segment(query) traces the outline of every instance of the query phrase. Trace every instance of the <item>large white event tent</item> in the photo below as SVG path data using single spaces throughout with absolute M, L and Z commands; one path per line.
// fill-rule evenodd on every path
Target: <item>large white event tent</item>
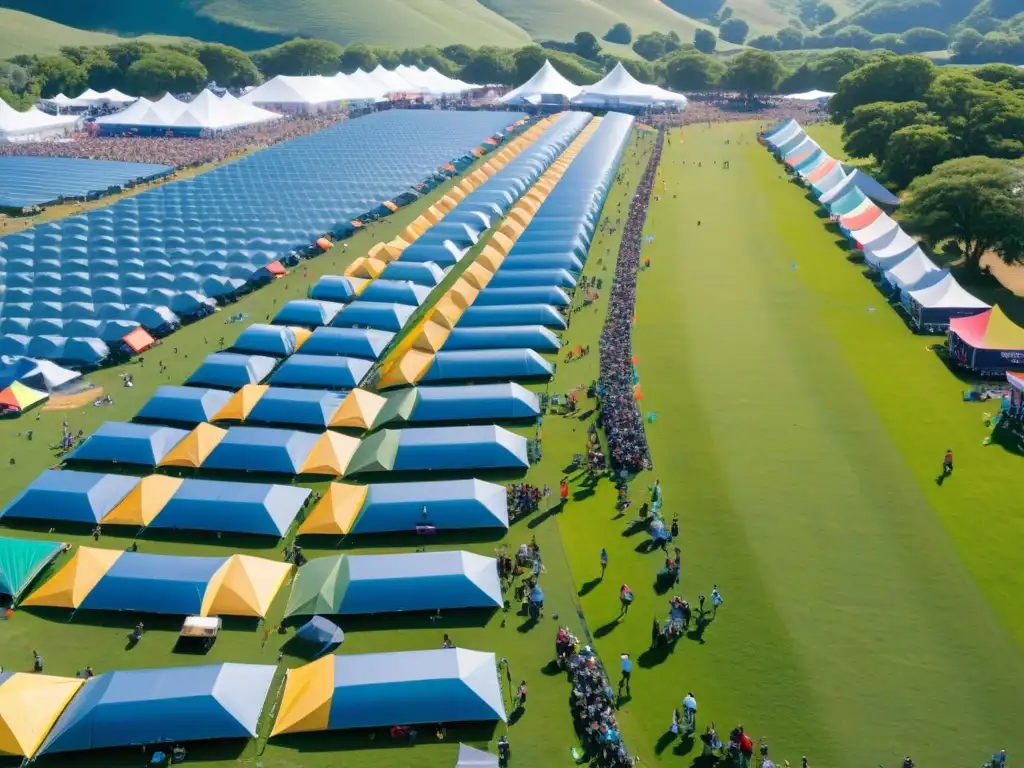
M 311 76 L 294 76 L 278 75 L 243 95 L 240 101 L 253 105 L 277 111 L 296 113 L 309 113 L 337 111 L 344 99 L 341 86 L 335 78 L 317 75 Z
M 130 96 L 115 89 L 110 89 L 103 92 L 98 92 L 92 89 L 88 89 L 76 98 L 70 98 L 61 93 L 54 97 L 44 101 L 61 108 L 85 108 L 105 106 L 125 106 L 136 101 L 136 97 Z
M 139 129 L 152 132 L 169 130 L 173 132 L 190 134 L 202 131 L 224 131 L 277 119 L 279 115 L 239 100 L 229 94 L 219 97 L 207 89 L 190 102 L 183 102 L 168 94 L 155 102 L 140 97 L 131 107 L 121 112 L 97 118 L 96 123 L 104 130 L 110 132 L 122 132 L 126 130 Z
M 549 61 L 545 61 L 544 65 L 525 83 L 502 96 L 499 101 L 506 104 L 515 105 L 536 105 L 542 102 L 557 99 L 571 100 L 580 95 L 582 88 L 572 83 L 557 71 Z
M 0 142 L 33 141 L 69 135 L 78 127 L 80 119 L 73 115 L 50 115 L 34 106 L 24 112 L 17 111 L 0 99 Z
M 663 106 L 683 107 L 687 102 L 686 97 L 654 85 L 642 83 L 634 78 L 619 61 L 613 70 L 595 84 L 583 87 L 582 92 L 571 101 L 575 105 L 589 107 L 612 108 L 620 106 L 632 107 Z
M 833 92 L 828 92 L 820 90 L 812 90 L 810 91 L 790 94 L 782 96 L 783 99 L 802 101 L 827 101 L 836 94 Z

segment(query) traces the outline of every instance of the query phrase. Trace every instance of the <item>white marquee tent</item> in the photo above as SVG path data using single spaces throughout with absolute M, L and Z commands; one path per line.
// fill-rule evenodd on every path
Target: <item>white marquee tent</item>
M 277 111 L 309 113 L 337 111 L 343 99 L 341 86 L 334 78 L 319 76 L 291 76 L 279 75 L 246 93 L 241 98 L 242 102 Z
M 183 102 L 168 93 L 155 103 L 141 97 L 130 107 L 122 112 L 97 118 L 96 123 L 102 126 L 122 128 L 164 128 L 172 130 L 200 130 L 223 131 L 276 119 L 281 116 L 235 98 L 229 94 L 219 97 L 207 89 L 190 102 Z
M 688 102 L 685 97 L 657 86 L 642 83 L 634 78 L 619 61 L 614 69 L 598 82 L 592 85 L 583 87 L 581 94 L 572 100 L 575 105 L 608 108 L 620 106 L 642 107 L 658 105 L 683 107 Z
M 33 106 L 24 113 L 14 109 L 0 99 L 0 142 L 11 141 L 33 141 L 69 135 L 76 129 L 80 121 L 78 117 L 71 115 L 51 115 Z
M 524 84 L 506 94 L 499 99 L 502 103 L 514 105 L 531 104 L 535 105 L 553 97 L 558 97 L 571 100 L 580 95 L 582 88 L 572 83 L 557 71 L 549 61 L 545 61 L 544 65 Z
M 781 98 L 792 100 L 805 101 L 826 101 L 836 94 L 832 92 L 828 92 L 820 90 L 813 90 L 804 92 L 785 95 Z

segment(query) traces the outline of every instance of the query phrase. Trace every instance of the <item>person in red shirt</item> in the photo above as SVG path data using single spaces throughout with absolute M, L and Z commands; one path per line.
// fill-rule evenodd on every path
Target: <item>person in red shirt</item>
M 751 740 L 744 730 L 742 726 L 739 726 L 739 746 L 744 765 L 749 765 L 753 754 L 753 744 Z
M 568 482 L 563 478 L 560 482 L 560 497 L 563 504 L 567 502 L 568 498 L 569 491 Z

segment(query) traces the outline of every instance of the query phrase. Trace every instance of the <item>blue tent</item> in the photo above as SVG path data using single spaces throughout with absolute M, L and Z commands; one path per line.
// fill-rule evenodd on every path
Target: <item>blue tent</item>
M 504 349 L 529 349 L 541 352 L 557 352 L 561 347 L 561 342 L 553 331 L 540 325 L 468 327 L 455 326 L 444 345 L 444 351 Z
M 385 303 L 392 302 L 417 307 L 423 304 L 432 289 L 407 281 L 378 278 L 370 282 L 359 298 L 364 301 Z
M 96 524 L 132 491 L 140 480 L 135 477 L 98 473 L 51 469 L 45 471 L 5 507 L 0 517 L 52 520 Z
M 272 322 L 277 325 L 292 325 L 314 327 L 327 326 L 345 306 L 337 302 L 320 301 L 309 299 L 299 299 L 291 301 L 284 305 L 274 317 Z
M 105 422 L 97 431 L 87 438 L 85 442 L 71 453 L 67 458 L 79 461 L 97 461 L 133 464 L 154 467 L 179 443 L 190 433 L 185 430 L 162 426 L 117 422 Z
M 231 393 L 221 390 L 182 386 L 162 385 L 135 416 L 135 420 L 145 420 L 166 423 L 180 423 L 192 425 L 210 421 L 213 417 L 231 398 Z
M 272 357 L 224 352 L 217 352 L 208 356 L 200 366 L 186 381 L 187 385 L 213 387 L 236 390 L 247 384 L 258 384 L 263 382 L 272 372 L 278 361 Z
M 329 427 L 331 418 L 341 405 L 345 396 L 337 392 L 321 390 L 306 390 L 281 387 L 269 387 L 246 417 L 246 423 L 259 422 L 271 425 L 293 425 L 323 428 Z
M 415 263 L 411 262 L 404 262 L 399 259 L 388 264 L 380 277 L 390 280 L 407 280 L 420 285 L 435 287 L 443 280 L 445 272 L 436 264 L 432 262 Z
M 274 679 L 275 666 L 227 663 L 203 666 L 107 672 L 87 681 L 54 725 L 38 753 L 45 754 L 128 746 L 171 743 L 210 739 L 255 737 L 260 715 Z
M 129 611 L 175 615 L 194 615 L 201 611 L 206 590 L 213 576 L 227 562 L 227 557 L 193 557 L 125 552 L 121 554 L 80 602 L 78 608 L 89 610 Z
M 322 616 L 315 616 L 296 630 L 295 639 L 318 648 L 317 655 L 321 654 L 333 647 L 341 644 L 344 640 L 344 632 L 335 624 Z
M 351 302 L 358 294 L 356 288 L 351 279 L 345 276 L 337 275 L 325 275 L 319 279 L 309 292 L 310 298 L 315 300 L 342 303 Z
M 355 328 L 317 328 L 302 346 L 302 353 L 306 355 L 332 355 L 347 356 L 375 360 L 379 359 L 394 337 L 394 333 L 380 330 Z
M 571 302 L 570 296 L 562 289 L 556 286 L 544 286 L 500 287 L 492 288 L 488 286 L 475 299 L 473 306 L 521 305 L 530 304 L 544 304 L 554 306 L 569 306 Z
M 270 383 L 274 385 L 317 387 L 333 389 L 350 389 L 357 386 L 373 365 L 370 361 L 352 357 L 312 355 L 299 353 L 287 358 L 270 379 Z
M 474 479 L 429 482 L 370 484 L 361 510 L 350 530 L 351 534 L 366 534 L 411 531 L 419 524 L 429 524 L 440 530 L 508 527 L 507 492 L 503 486 Z
M 280 537 L 285 535 L 312 491 L 306 488 L 292 486 L 192 479 L 185 480 L 148 527 L 155 528 L 243 533 Z
M 27 539 L 0 537 L 0 594 L 9 595 L 15 602 L 34 579 L 59 553 L 64 544 L 56 541 L 43 541 Z
M 826 197 L 832 196 L 829 200 L 823 200 L 823 202 L 830 202 L 855 189 L 859 189 L 865 196 L 877 204 L 887 208 L 892 208 L 900 205 L 900 198 L 888 190 L 871 176 L 859 169 L 854 169 L 843 182 L 827 192 Z M 849 171 L 848 167 L 844 166 L 845 170 Z
M 581 259 L 573 253 L 522 253 L 515 256 L 510 254 L 502 264 L 500 271 L 531 271 L 546 269 L 562 270 L 577 273 L 581 271 L 583 266 Z
M 532 349 L 505 349 L 462 351 L 447 351 L 443 349 L 436 354 L 433 362 L 421 381 L 423 383 L 496 379 L 526 379 L 551 377 L 554 371 L 554 366 Z
M 526 438 L 500 427 L 488 425 L 433 428 L 410 428 L 399 430 L 399 443 L 393 466 L 393 470 L 464 470 L 482 468 L 528 468 Z
M 333 323 L 334 327 L 365 327 L 394 332 L 400 331 L 415 311 L 415 307 L 392 303 L 369 302 L 358 300 L 347 306 L 337 317 Z
M 538 395 L 513 382 L 464 386 L 425 386 L 416 388 L 417 400 L 408 422 L 430 422 L 496 420 L 535 418 L 540 415 L 541 409 Z
M 276 357 L 285 357 L 292 354 L 296 347 L 296 337 L 293 329 L 286 327 L 262 324 L 254 324 L 242 332 L 230 349 L 244 353 L 266 355 Z
M 235 426 L 230 428 L 202 465 L 204 469 L 216 469 L 297 474 L 321 435 L 290 430 Z
M 505 306 L 478 306 L 474 304 L 468 308 L 459 320 L 458 325 L 464 327 L 531 325 L 537 324 L 562 330 L 567 327 L 565 320 L 555 307 L 544 304 L 528 304 Z

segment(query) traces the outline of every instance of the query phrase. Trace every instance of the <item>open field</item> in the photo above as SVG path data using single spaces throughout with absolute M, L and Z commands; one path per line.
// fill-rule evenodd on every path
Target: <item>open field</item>
M 124 41 L 125 38 L 102 32 L 95 32 L 64 25 L 32 14 L 0 7 L 0 59 L 5 59 L 21 54 L 36 54 L 41 55 L 56 54 L 61 46 L 92 45 L 107 45 Z M 160 35 L 144 35 L 140 39 L 156 43 L 171 43 L 181 38 Z

